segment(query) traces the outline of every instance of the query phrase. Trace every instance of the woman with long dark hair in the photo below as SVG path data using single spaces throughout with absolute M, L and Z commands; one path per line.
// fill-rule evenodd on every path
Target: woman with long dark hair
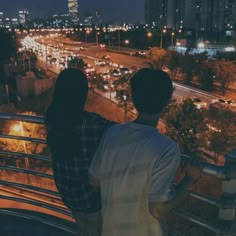
M 88 93 L 88 81 L 86 76 L 81 70 L 70 68 L 62 71 L 58 76 L 55 86 L 51 104 L 48 109 L 46 116 L 47 138 L 47 142 L 51 150 L 53 167 L 53 174 L 58 191 L 64 203 L 71 211 L 77 223 L 78 229 L 78 235 L 88 236 L 97 236 L 101 234 L 101 220 L 100 211 L 101 207 L 100 198 L 100 192 L 89 185 L 88 180 L 88 170 L 97 147 L 102 136 L 106 130 L 112 123 L 97 114 L 85 112 L 84 107 Z

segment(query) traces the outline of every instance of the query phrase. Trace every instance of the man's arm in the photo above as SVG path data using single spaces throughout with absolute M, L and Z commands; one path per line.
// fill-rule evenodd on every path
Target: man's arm
M 173 208 L 187 195 L 189 187 L 195 182 L 196 182 L 199 177 L 201 173 L 201 169 L 199 167 L 191 166 L 190 165 L 186 167 L 186 174 L 185 176 L 177 186 L 176 189 L 176 193 L 174 197 L 170 200 L 165 202 L 153 202 L 149 201 L 149 205 L 148 203 L 150 213 L 154 218 L 159 219 L 163 216 L 164 216 Z

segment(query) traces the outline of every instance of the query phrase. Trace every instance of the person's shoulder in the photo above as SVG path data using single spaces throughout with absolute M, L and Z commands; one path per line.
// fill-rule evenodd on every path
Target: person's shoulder
M 158 143 L 159 144 L 155 147 L 159 148 L 158 147 L 162 150 L 175 149 L 177 151 L 179 149 L 179 145 L 174 140 L 167 136 L 163 134 L 158 131 L 153 135 L 153 137 L 152 138 L 154 143 Z
M 91 112 L 84 112 L 84 116 L 83 117 L 85 122 L 88 123 L 95 125 L 101 125 L 110 126 L 118 123 L 115 123 L 117 122 L 111 121 L 109 120 L 99 114 Z

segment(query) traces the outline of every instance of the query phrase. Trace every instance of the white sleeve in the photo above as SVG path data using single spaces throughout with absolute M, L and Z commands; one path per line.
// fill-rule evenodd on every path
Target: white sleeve
M 153 166 L 152 171 L 150 178 L 149 193 L 149 201 L 154 202 L 164 202 L 169 200 L 173 198 L 175 194 L 174 181 L 175 176 L 180 163 L 181 157 L 181 156 L 178 145 L 175 143 L 172 144 L 174 145 L 170 145 L 161 158 L 156 161 Z

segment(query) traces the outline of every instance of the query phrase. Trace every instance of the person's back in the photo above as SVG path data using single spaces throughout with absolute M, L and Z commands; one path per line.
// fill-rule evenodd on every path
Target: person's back
M 88 182 L 88 168 L 92 160 L 94 154 L 104 133 L 112 123 L 104 118 L 97 114 L 84 111 L 84 106 L 88 92 L 88 82 L 85 74 L 81 70 L 69 68 L 61 72 L 57 78 L 52 101 L 50 106 L 47 111 L 46 117 L 47 137 L 47 142 L 50 148 L 52 155 L 53 176 L 59 193 L 64 203 L 72 212 L 72 214 L 76 221 L 78 226 L 78 235 L 100 236 L 101 226 L 100 208 L 101 210 L 100 191 L 90 186 Z
M 100 166 L 101 176 L 102 209 L 104 222 L 103 235 L 130 235 L 141 236 L 146 235 L 150 236 L 159 235 L 164 235 L 164 227 L 161 227 L 157 221 L 150 214 L 147 206 L 150 199 L 154 199 L 160 201 L 166 201 L 173 197 L 174 192 L 171 192 L 171 187 L 167 186 L 174 176 L 174 171 L 167 176 L 158 171 L 168 172 L 168 168 L 170 169 L 177 168 L 179 163 L 179 154 L 177 145 L 173 141 L 159 133 L 155 128 L 148 126 L 132 123 L 128 123 L 123 125 L 115 125 L 109 129 L 102 143 L 105 154 Z M 149 184 L 150 179 L 155 182 L 155 185 Z M 155 173 L 151 172 L 154 165 L 155 167 Z M 151 173 L 156 176 L 150 176 Z
M 177 195 L 173 183 L 176 172 L 180 162 L 180 154 L 178 146 L 174 141 L 159 133 L 156 128 L 161 111 L 168 103 L 172 95 L 173 89 L 171 81 L 167 74 L 161 71 L 150 69 L 142 69 L 131 78 L 131 90 L 133 102 L 138 112 L 138 116 L 135 121 L 121 125 L 115 125 L 108 130 L 103 138 L 95 155 L 91 166 L 89 170 L 91 177 L 91 184 L 95 186 L 100 182 L 102 203 L 102 211 L 103 223 L 102 236 L 159 236 L 166 235 L 166 228 L 162 222 L 163 217 L 170 209 L 174 205 L 169 204 Z
M 101 209 L 100 195 L 100 191 L 91 187 L 88 183 L 88 169 L 91 163 L 94 154 L 104 133 L 112 123 L 97 114 L 88 112 L 84 112 L 81 116 L 81 124 L 78 124 L 71 127 L 50 128 L 48 139 L 53 139 L 52 141 L 48 141 L 48 143 L 53 142 L 57 142 L 57 145 L 50 144 L 53 159 L 52 164 L 53 174 L 57 188 L 62 198 L 64 204 L 73 212 L 82 212 L 86 213 L 95 212 Z M 66 140 L 71 143 L 69 147 L 65 144 Z M 60 136 L 63 136 L 61 142 L 64 143 L 60 143 Z

